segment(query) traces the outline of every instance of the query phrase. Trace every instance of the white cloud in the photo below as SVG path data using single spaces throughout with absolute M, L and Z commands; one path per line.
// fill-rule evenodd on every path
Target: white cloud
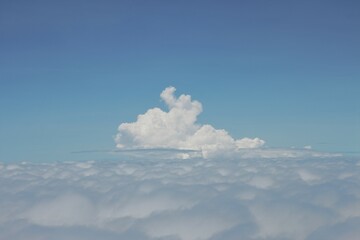
M 309 147 L 298 149 L 278 149 L 262 147 L 265 142 L 258 138 L 233 139 L 224 129 L 217 129 L 207 124 L 202 125 L 195 122 L 202 109 L 201 104 L 187 95 L 174 96 L 175 88 L 169 87 L 160 94 L 169 108 L 168 112 L 154 108 L 139 116 L 136 122 L 120 124 L 116 139 L 118 150 L 139 157 L 130 161 L 128 157 L 114 161 L 98 161 L 43 163 L 0 163 L 0 239 L 29 240 L 47 239 L 92 240 L 98 239 L 171 240 L 226 240 L 245 239 L 254 240 L 277 239 L 311 240 L 336 239 L 353 239 L 359 235 L 360 209 L 360 160 L 354 157 L 350 159 L 340 155 L 316 152 Z
M 160 96 L 170 110 L 164 111 L 159 108 L 154 108 L 150 109 L 145 113 L 138 116 L 136 122 L 120 124 L 115 140 L 119 149 L 141 149 L 164 148 L 198 150 L 204 158 L 210 158 L 227 155 L 232 155 L 241 148 L 259 148 L 265 144 L 264 140 L 257 138 L 253 139 L 249 138 L 235 139 L 228 134 L 228 132 L 222 129 L 216 129 L 212 126 L 208 124 L 202 125 L 197 122 L 197 117 L 202 111 L 202 104 L 196 100 L 192 100 L 190 95 L 181 95 L 177 98 L 174 94 L 176 89 L 173 87 L 168 87 L 162 92 Z M 198 156 L 198 153 L 192 152 L 182 157 L 187 158 L 193 156 Z

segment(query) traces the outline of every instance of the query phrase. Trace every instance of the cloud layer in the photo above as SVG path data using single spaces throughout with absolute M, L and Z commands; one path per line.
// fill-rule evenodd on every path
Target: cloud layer
M 258 138 L 251 139 L 251 138 L 234 139 L 224 129 L 216 129 L 212 126 L 208 124 L 202 125 L 197 122 L 197 117 L 202 111 L 202 106 L 200 102 L 191 99 L 191 95 L 182 95 L 177 98 L 174 94 L 176 89 L 173 87 L 168 87 L 161 93 L 160 97 L 166 104 L 169 110 L 167 112 L 157 108 L 150 109 L 145 113 L 138 116 L 136 122 L 120 124 L 115 140 L 118 148 L 123 149 L 148 149 L 157 148 L 186 149 L 199 151 L 200 155 L 205 158 L 211 158 L 219 156 L 231 155 L 240 149 L 247 148 L 258 148 L 264 145 L 265 141 Z M 194 152 L 190 153 L 182 154 L 181 157 L 186 158 L 194 156 Z
M 10 164 L 0 163 L 0 239 L 27 240 L 49 239 L 92 240 L 98 239 L 187 240 L 216 240 L 247 239 L 251 240 L 278 239 L 300 240 L 357 239 L 360 233 L 360 159 L 338 158 L 309 158 L 241 159 L 237 160 L 221 159 L 189 159 L 185 161 L 176 159 L 166 161 L 143 159 L 131 160 L 46 163 L 32 163 Z

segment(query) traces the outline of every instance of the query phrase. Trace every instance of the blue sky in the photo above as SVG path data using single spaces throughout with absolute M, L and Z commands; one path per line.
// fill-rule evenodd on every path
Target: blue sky
M 137 115 L 154 106 L 165 107 L 158 96 L 165 87 L 176 86 L 178 94 L 185 93 L 202 102 L 204 110 L 198 122 L 211 124 L 217 128 L 224 128 L 235 137 L 262 137 L 270 147 L 300 147 L 311 145 L 315 149 L 326 151 L 356 152 L 360 145 L 360 18 L 358 11 L 360 5 L 357 1 L 32 1 L 0 1 L 0 161 L 45 160 L 64 160 L 84 157 L 70 152 L 91 149 L 112 149 L 115 145 L 113 138 L 120 123 L 134 121 Z

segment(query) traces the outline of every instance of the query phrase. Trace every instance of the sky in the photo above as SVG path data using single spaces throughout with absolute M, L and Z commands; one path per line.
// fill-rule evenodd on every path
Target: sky
M 356 239 L 360 234 L 360 29 L 359 1 L 295 1 L 291 0 L 187 1 L 166 1 L 32 0 L 0 0 L 0 239 L 46 239 L 91 240 L 95 239 L 168 240 L 331 240 Z
M 105 154 L 71 154 L 75 151 L 106 149 L 115 149 L 115 139 L 120 123 L 135 122 L 137 116 L 154 107 L 168 108 L 159 95 L 166 87 L 176 87 L 177 95 L 190 94 L 192 98 L 202 103 L 203 111 L 197 120 L 199 124 L 209 124 L 216 129 L 225 129 L 235 139 L 258 138 L 265 140 L 267 147 L 283 148 L 311 146 L 316 150 L 329 152 L 358 153 L 360 144 L 360 47 L 360 17 L 357 10 L 360 6 L 358 1 L 125 1 L 11 1 L 1 0 L 0 8 L 0 161 L 14 162 L 25 161 L 50 161 L 91 158 L 112 158 Z

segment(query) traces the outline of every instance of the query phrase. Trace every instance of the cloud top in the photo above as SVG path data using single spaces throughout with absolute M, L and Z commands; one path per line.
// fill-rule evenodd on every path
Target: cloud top
M 199 152 L 193 152 L 186 154 L 182 154 L 182 157 L 190 157 L 200 153 L 200 157 L 209 158 L 232 154 L 243 148 L 258 148 L 264 145 L 265 141 L 259 138 L 249 138 L 235 139 L 229 135 L 229 133 L 223 129 L 217 129 L 208 124 L 201 124 L 197 123 L 197 118 L 202 111 L 202 105 L 199 101 L 193 100 L 190 95 L 181 94 L 178 98 L 174 94 L 176 90 L 174 87 L 168 87 L 159 95 L 168 107 L 168 112 L 156 107 L 148 110 L 143 114 L 139 114 L 135 122 L 127 123 L 121 123 L 118 128 L 118 132 L 115 138 L 117 148 L 122 149 L 142 149 L 163 148 L 195 150 Z
M 113 240 L 119 239 L 152 240 L 216 240 L 247 239 L 251 240 L 282 239 L 303 240 L 358 239 L 360 232 L 360 159 L 344 157 L 332 158 L 310 158 L 294 159 L 281 158 L 271 159 L 257 158 L 252 160 L 215 158 L 211 159 L 170 159 L 166 162 L 156 158 L 138 159 L 134 161 L 119 158 L 115 161 L 100 161 L 41 163 L 0 163 L 0 239 L 23 240 L 53 239 L 58 240 L 96 240 L 100 239 Z

